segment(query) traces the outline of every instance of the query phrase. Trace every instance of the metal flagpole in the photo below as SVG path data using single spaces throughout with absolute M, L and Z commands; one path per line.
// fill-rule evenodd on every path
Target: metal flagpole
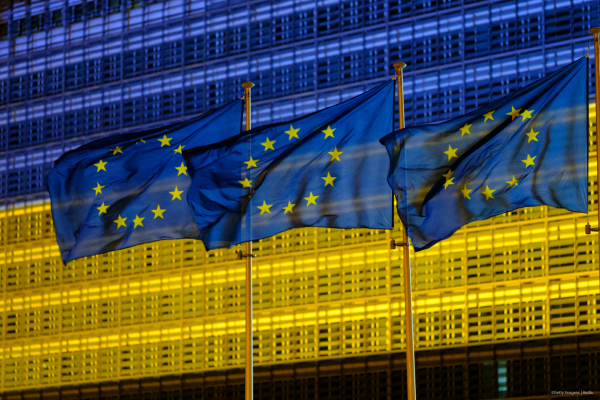
M 253 314 L 252 277 L 252 240 L 246 243 L 246 255 L 238 250 L 238 259 L 246 258 L 246 283 L 245 298 L 246 302 L 245 309 L 245 327 L 246 325 L 245 336 L 245 400 L 253 400 Z M 242 84 L 245 90 L 246 122 L 246 131 L 251 130 L 251 89 L 255 85 L 249 81 Z
M 589 234 L 593 231 L 598 231 L 598 236 L 599 256 L 600 258 L 600 229 L 599 231 L 600 223 L 600 193 L 598 190 L 600 187 L 600 148 L 599 144 L 600 132 L 600 105 L 599 101 L 600 97 L 600 58 L 599 54 L 600 50 L 599 37 L 600 31 L 600 27 L 595 27 L 589 30 L 594 37 L 595 68 L 595 98 L 596 130 L 596 143 L 597 165 L 597 201 L 598 221 L 598 228 L 590 228 L 589 221 L 585 228 L 586 234 Z
M 406 229 L 403 225 L 403 243 L 392 241 L 392 249 L 397 245 L 402 245 L 403 249 L 404 273 L 405 309 L 406 347 L 407 371 L 407 380 L 408 400 L 416 400 L 416 388 L 415 365 L 414 347 L 412 297 L 410 251 Z M 402 62 L 398 62 L 392 65 L 396 71 L 398 87 L 399 125 L 400 129 L 404 128 L 404 110 L 403 87 L 403 76 L 402 69 L 407 65 Z

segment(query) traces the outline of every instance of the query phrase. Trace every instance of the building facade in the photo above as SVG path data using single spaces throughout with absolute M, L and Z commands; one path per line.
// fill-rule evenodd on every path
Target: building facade
M 253 81 L 253 126 L 291 119 L 353 97 L 393 76 L 393 62 L 404 61 L 406 125 L 439 121 L 463 114 L 594 51 L 589 28 L 599 25 L 599 1 L 350 0 L 247 1 L 35 0 L 13 4 L 3 12 L 0 29 L 0 309 L 2 344 L 0 351 L 0 389 L 4 398 L 243 398 L 245 268 L 232 249 L 206 252 L 201 242 L 184 240 L 157 242 L 63 264 L 59 256 L 44 178 L 54 160 L 66 151 L 105 136 L 146 129 L 186 119 L 243 96 L 242 82 Z M 600 390 L 599 254 L 596 236 L 583 233 L 588 216 L 545 207 L 523 209 L 463 227 L 451 238 L 412 257 L 418 398 L 548 398 L 552 391 Z M 294 230 L 254 243 L 254 353 L 257 398 L 402 398 L 406 395 L 402 252 L 390 249 L 389 241 L 401 231 L 306 229 Z M 597 199 L 595 105 L 590 104 L 589 219 L 596 221 Z M 589 102 L 593 103 L 594 75 L 590 73 Z

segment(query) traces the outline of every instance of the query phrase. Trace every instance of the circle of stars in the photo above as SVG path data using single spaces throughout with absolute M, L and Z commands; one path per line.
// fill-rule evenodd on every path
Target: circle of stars
M 511 122 L 520 117 L 523 118 L 518 122 L 523 123 L 532 118 L 535 110 L 524 109 L 520 108 L 516 109 L 511 105 L 511 111 L 505 114 L 511 117 Z M 455 172 L 450 169 L 447 173 L 442 175 L 445 179 L 443 186 L 444 190 L 455 184 L 453 174 Z M 527 153 L 526 158 L 522 160 L 524 169 L 531 167 L 535 168 L 537 156 Z M 448 150 L 443 152 L 447 157 L 447 161 L 461 157 L 456 153 L 461 150 L 448 145 Z M 498 190 L 485 185 L 485 189 L 481 189 L 481 194 L 485 197 L 485 201 L 495 199 L 493 193 Z M 469 182 L 463 182 L 462 189 L 458 189 L 462 194 L 464 200 L 471 200 L 472 189 L 468 189 Z M 540 132 L 535 132 L 533 127 L 530 127 L 530 131 L 525 133 L 528 139 L 526 143 L 538 142 L 537 136 Z M 465 123 L 465 125 L 459 128 L 460 136 L 471 135 L 470 129 L 474 124 Z M 518 186 L 519 180 L 513 174 L 511 179 L 506 181 L 507 189 Z M 484 124 L 490 121 L 494 121 L 494 113 L 498 110 L 491 110 L 483 115 L 484 120 Z
M 107 161 L 101 159 L 92 166 L 96 167 L 96 174 L 100 174 L 95 187 L 91 188 L 94 190 L 94 197 L 105 194 L 102 189 L 108 189 L 106 185 L 102 185 L 99 181 L 103 180 L 103 172 L 108 172 L 110 169 L 110 159 Z M 118 214 L 113 217 L 117 217 L 113 221 L 118 231 L 121 227 L 126 228 L 132 226 L 128 224 L 128 217 Z M 108 216 L 110 212 L 111 205 L 103 201 L 97 208 L 99 217 Z M 153 214 L 153 219 L 164 219 L 164 214 L 167 210 L 161 207 L 158 203 L 155 209 L 150 210 Z M 171 201 L 181 201 L 184 191 L 175 186 L 173 191 L 167 192 L 172 196 Z M 171 142 L 174 138 L 165 135 L 156 139 L 160 144 L 160 148 L 165 147 L 171 147 Z M 136 214 L 133 220 L 133 229 L 144 227 L 144 220 L 147 218 Z M 108 157 L 123 155 L 124 146 L 117 146 L 109 150 Z M 183 175 L 187 175 L 187 166 L 182 162 L 180 166 L 175 167 L 178 176 Z M 173 150 L 173 155 L 177 154 L 181 154 L 185 146 L 180 144 L 177 148 Z M 148 142 L 144 139 L 140 139 L 135 142 L 136 145 L 150 143 L 156 142 Z
M 299 133 L 302 129 L 289 124 L 289 129 L 284 131 L 288 136 L 288 142 L 295 140 L 300 139 Z M 272 140 L 267 136 L 264 141 L 259 144 L 264 147 L 261 153 L 276 150 L 275 144 L 278 140 Z M 243 177 L 244 179 L 237 181 L 243 189 L 249 189 L 250 193 L 248 196 L 252 196 L 254 192 L 252 185 L 254 181 L 249 179 L 249 175 Z M 305 208 L 314 205 L 318 205 L 318 201 L 319 195 L 309 191 L 309 195 L 302 198 L 306 201 Z M 245 170 L 249 170 L 256 168 L 262 157 L 254 158 L 251 154 L 249 159 L 243 162 L 246 166 Z M 262 200 L 262 205 L 256 206 L 260 211 L 260 215 L 271 214 L 271 209 L 274 204 L 268 204 L 266 200 Z M 337 176 L 332 176 L 330 172 L 327 172 L 327 176 L 322 177 L 324 188 L 329 186 L 334 187 Z M 327 128 L 320 131 L 324 134 L 323 140 L 330 138 L 335 138 L 334 132 L 338 129 L 327 124 Z M 335 145 L 333 151 L 327 152 L 331 156 L 330 163 L 335 161 L 340 162 L 343 151 L 339 151 Z M 296 204 L 288 201 L 286 206 L 282 208 L 285 214 L 293 214 Z

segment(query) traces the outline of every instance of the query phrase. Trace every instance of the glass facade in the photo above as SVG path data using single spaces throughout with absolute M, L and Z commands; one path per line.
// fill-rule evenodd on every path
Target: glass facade
M 199 241 L 164 241 L 75 261 L 63 267 L 56 244 L 44 176 L 61 153 L 100 137 L 149 128 L 196 115 L 243 96 L 242 82 L 253 81 L 253 126 L 294 118 L 356 95 L 393 76 L 392 63 L 404 60 L 406 124 L 433 122 L 463 114 L 589 53 L 591 26 L 599 26 L 599 1 L 394 1 L 372 0 L 332 1 L 220 1 L 68 0 L 16 3 L 1 15 L 0 34 L 0 263 L 2 346 L 0 350 L 0 389 L 6 392 L 190 373 L 229 371 L 244 364 L 244 263 L 236 260 L 235 249 L 206 252 Z M 598 236 L 583 233 L 587 216 L 545 207 L 523 209 L 467 226 L 434 248 L 412 255 L 416 353 L 545 339 L 599 334 Z M 400 231 L 297 229 L 254 243 L 255 363 L 262 368 L 344 359 L 348 357 L 397 354 L 405 348 L 401 250 L 389 250 L 389 240 Z M 589 210 L 593 221 L 597 212 L 595 109 L 592 103 L 590 119 Z M 591 103 L 594 82 L 590 75 Z

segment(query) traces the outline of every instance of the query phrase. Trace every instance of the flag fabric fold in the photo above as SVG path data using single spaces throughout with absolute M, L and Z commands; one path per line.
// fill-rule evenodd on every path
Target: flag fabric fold
M 91 142 L 64 154 L 57 161 L 45 180 L 50 193 L 52 213 L 59 246 L 64 263 L 82 257 L 99 254 L 159 240 L 198 237 L 198 230 L 186 200 L 190 180 L 182 154 L 183 149 L 214 143 L 239 134 L 241 130 L 242 102 L 238 100 L 185 122 L 175 124 L 147 131 L 114 136 Z
M 544 205 L 562 208 L 577 212 L 587 212 L 588 126 L 588 111 L 587 58 L 583 58 L 515 92 L 463 116 L 440 123 L 409 127 L 392 133 L 381 139 L 390 157 L 389 183 L 398 199 L 397 209 L 416 251 L 425 249 L 450 236 L 463 225 L 524 207 Z
M 238 243 L 269 237 L 292 228 L 313 226 L 318 227 L 391 229 L 393 209 L 392 195 L 385 174 L 389 167 L 389 157 L 377 140 L 393 130 L 393 81 L 389 81 L 345 102 L 291 121 L 257 128 L 219 144 L 183 151 L 193 181 L 187 197 L 203 241 L 207 249 L 231 246 Z

